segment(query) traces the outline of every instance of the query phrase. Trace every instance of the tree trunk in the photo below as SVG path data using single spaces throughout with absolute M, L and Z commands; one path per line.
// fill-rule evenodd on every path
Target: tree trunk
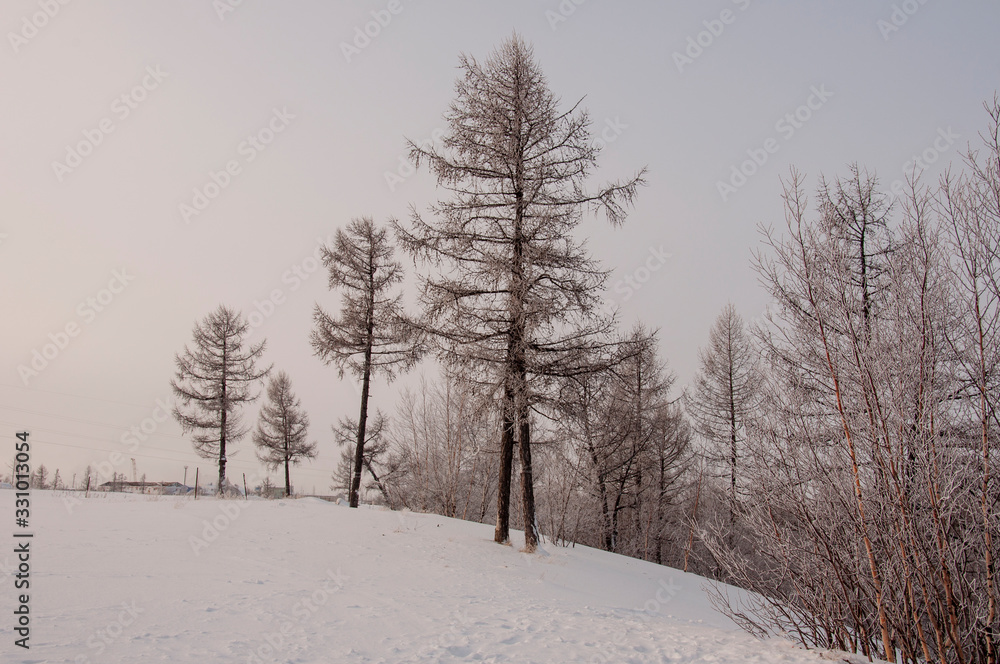
M 223 493 L 225 481 L 227 418 L 228 411 L 226 394 L 227 392 L 227 371 L 226 373 L 228 359 L 227 346 L 227 342 L 224 338 L 223 344 L 221 395 L 220 447 L 219 452 L 219 468 L 217 494 L 221 496 Z
M 353 473 L 349 495 L 349 506 L 356 509 L 359 504 L 359 495 L 364 456 L 364 451 L 370 383 L 372 367 L 372 355 L 374 343 L 375 285 L 374 281 L 375 273 L 375 264 L 374 247 L 369 244 L 368 269 L 368 293 L 366 329 L 366 343 L 363 370 L 363 379 L 359 421 L 358 425 Z
M 975 313 L 977 318 L 978 354 L 979 365 L 977 379 L 979 391 L 983 468 L 982 478 L 981 501 L 984 544 L 984 555 L 987 601 L 988 606 L 984 633 L 982 640 L 985 646 L 986 661 L 992 664 L 1000 660 L 996 652 L 995 635 L 998 610 L 997 606 L 994 577 L 995 572 L 992 554 L 993 544 L 990 526 L 990 472 L 989 405 L 987 400 L 988 374 L 986 362 L 987 354 L 984 325 L 985 316 L 977 293 L 975 300 Z M 961 657 L 961 650 L 956 642 L 956 647 Z
M 226 454 L 226 438 L 225 431 L 227 424 L 227 414 L 224 407 L 221 414 L 221 425 L 219 466 L 217 492 L 217 495 L 222 495 L 225 482 Z M 226 400 L 223 396 L 223 402 Z M 223 389 L 223 394 L 226 392 Z
M 622 500 L 624 493 L 624 489 L 626 481 L 623 479 L 617 488 L 617 494 L 615 498 L 614 504 L 610 511 L 611 523 L 610 546 L 607 550 L 613 552 L 617 549 L 619 525 L 619 515 L 622 508 Z
M 609 512 L 607 492 L 604 479 L 596 449 L 591 438 L 589 424 L 585 424 L 585 434 L 587 437 L 587 447 L 594 470 L 594 479 L 596 492 L 601 508 L 601 524 L 603 548 L 607 551 L 612 551 L 611 525 Z
M 514 433 L 524 385 L 520 378 L 521 372 L 518 359 L 523 357 L 522 291 L 523 270 L 522 263 L 521 231 L 523 198 L 523 191 L 518 187 L 516 197 L 511 281 L 510 324 L 508 339 L 501 442 L 498 493 L 498 508 L 495 541 L 499 543 L 509 542 L 509 510 L 514 438 Z M 518 126 L 514 135 L 520 138 Z M 518 163 L 519 174 L 523 165 Z
M 394 509 L 394 505 L 386 488 L 379 478 L 371 464 L 365 459 L 364 464 L 366 469 L 368 470 L 381 494 L 382 494 L 388 506 L 391 510 Z
M 512 135 L 515 141 L 514 150 L 515 171 L 514 176 L 515 203 L 512 245 L 511 300 L 510 307 L 511 319 L 510 344 L 508 348 L 509 365 L 513 370 L 514 391 L 513 398 L 514 412 L 519 428 L 519 446 L 521 467 L 522 501 L 526 551 L 533 552 L 537 547 L 537 533 L 535 527 L 535 512 L 530 447 L 529 395 L 526 367 L 526 332 L 524 316 L 526 291 L 524 269 L 524 248 L 523 227 L 525 211 L 524 190 L 524 139 L 522 135 L 524 116 L 521 73 L 519 68 L 514 75 L 514 94 L 517 99 Z M 509 494 L 509 472 L 507 489 Z
M 729 368 L 728 375 L 728 380 L 730 440 L 730 505 L 730 525 L 734 525 L 737 495 L 737 467 L 738 459 L 735 390 L 733 376 L 733 353 L 732 346 L 730 342 L 728 357 Z
M 489 487 L 488 482 L 487 473 L 484 473 L 483 490 L 481 504 L 479 523 L 484 523 L 487 511 L 488 495 L 488 491 Z
M 353 473 L 349 496 L 349 506 L 356 509 L 359 504 L 359 495 L 363 461 L 364 447 L 370 386 L 371 362 L 371 344 L 370 341 L 365 357 L 361 402 L 356 444 Z M 369 324 L 369 332 L 371 329 L 371 324 Z
M 603 538 L 603 549 L 609 552 L 613 551 L 614 545 L 611 518 L 605 487 L 603 481 L 599 481 L 601 508 Z
M 654 539 L 656 550 L 654 561 L 658 564 L 662 564 L 662 553 L 664 522 L 664 512 L 663 501 L 666 491 L 666 466 L 664 462 L 662 449 L 660 454 L 657 503 L 656 508 L 656 534 Z
M 290 463 L 288 451 L 289 451 L 289 446 L 288 437 L 286 433 L 284 443 L 284 453 L 285 491 L 285 497 L 291 497 L 291 490 L 289 468 Z
M 497 519 L 495 533 L 495 541 L 502 544 L 509 542 L 509 514 L 510 492 L 514 442 L 513 391 L 509 386 L 505 388 L 502 406 L 502 424 L 497 499 Z
M 520 405 L 520 436 L 519 445 L 521 468 L 521 483 L 524 525 L 525 545 L 525 552 L 533 552 L 537 549 L 538 541 L 535 520 L 535 510 L 530 442 L 530 430 L 529 411 L 526 398 L 522 397 Z

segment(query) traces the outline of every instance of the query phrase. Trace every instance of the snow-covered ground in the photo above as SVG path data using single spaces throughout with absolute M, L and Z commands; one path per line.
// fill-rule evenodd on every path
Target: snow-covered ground
M 492 543 L 492 527 L 430 515 L 343 507 L 318 500 L 242 501 L 100 494 L 85 500 L 75 494 L 32 491 L 31 650 L 14 647 L 13 527 L 0 532 L 7 542 L 0 551 L 2 589 L 0 661 L 121 663 L 156 662 L 188 663 L 243 662 L 319 663 L 346 662 L 821 662 L 824 658 L 776 640 L 760 642 L 744 634 L 710 606 L 698 576 L 584 547 L 564 548 L 548 545 L 536 556 L 519 553 L 520 533 L 514 533 L 514 548 Z M 13 491 L 1 491 L 0 513 L 14 519 Z

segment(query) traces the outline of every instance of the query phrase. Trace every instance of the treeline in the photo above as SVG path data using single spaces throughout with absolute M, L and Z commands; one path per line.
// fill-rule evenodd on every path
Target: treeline
M 993 100 L 981 148 L 968 151 L 963 168 L 949 171 L 934 188 L 912 181 L 907 198 L 890 203 L 873 177 L 855 166 L 845 178 L 820 183 L 814 207 L 808 205 L 802 176 L 794 172 L 784 187 L 786 223 L 781 233 L 767 228 L 755 267 L 773 300 L 768 317 L 753 332 L 760 370 L 754 405 L 740 420 L 739 484 L 731 517 L 699 522 L 721 578 L 757 593 L 725 604 L 744 626 L 757 633 L 792 633 L 805 644 L 839 648 L 891 661 L 998 662 L 997 566 L 1000 490 L 996 480 L 1000 433 L 1000 101 Z

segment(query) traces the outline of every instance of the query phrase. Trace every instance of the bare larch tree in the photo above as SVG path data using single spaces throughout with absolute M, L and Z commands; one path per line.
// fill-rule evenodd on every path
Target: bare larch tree
M 380 373 L 390 382 L 398 371 L 408 369 L 420 358 L 419 336 L 402 318 L 401 294 L 394 290 L 403 277 L 402 267 L 393 257 L 393 248 L 385 229 L 378 227 L 369 216 L 352 220 L 346 229 L 338 229 L 333 247 L 324 247 L 322 257 L 329 274 L 329 288 L 340 290 L 342 302 L 339 317 L 334 318 L 317 305 L 314 311 L 314 328 L 311 334 L 311 343 L 315 354 L 327 364 L 336 364 L 342 378 L 346 369 L 361 380 L 361 399 L 354 454 L 354 468 L 349 493 L 350 507 L 358 507 L 361 478 L 365 457 L 364 451 L 371 382 L 374 373 Z
M 292 494 L 289 466 L 300 463 L 303 459 L 313 459 L 317 454 L 316 443 L 307 441 L 309 422 L 308 415 L 302 408 L 299 400 L 292 391 L 290 378 L 283 370 L 269 380 L 267 391 L 267 403 L 262 407 L 258 417 L 257 427 L 253 433 L 253 440 L 257 448 L 257 457 L 270 471 L 283 467 L 285 479 L 285 496 Z
M 422 377 L 417 385 L 403 391 L 386 441 L 388 452 L 379 462 L 379 473 L 395 502 L 411 509 L 486 523 L 492 503 L 496 477 L 496 451 L 494 443 L 498 438 L 499 418 L 493 403 L 474 391 L 467 380 L 445 371 L 434 382 Z
M 204 458 L 217 459 L 219 472 L 217 490 L 220 494 L 225 488 L 227 452 L 249 432 L 241 423 L 240 408 L 258 397 L 252 388 L 269 373 L 271 368 L 258 369 L 256 364 L 265 350 L 266 341 L 248 345 L 244 342 L 250 326 L 238 311 L 222 305 L 195 326 L 193 332 L 194 349 L 185 346 L 183 353 L 175 356 L 176 374 L 170 385 L 178 399 L 172 412 L 185 434 L 194 431 L 193 444 L 197 453 Z
M 43 489 L 49 489 L 48 476 L 48 471 L 44 464 L 40 464 L 32 475 L 30 483 L 32 488 Z
M 858 311 L 865 334 L 870 333 L 876 306 L 886 287 L 891 254 L 893 250 L 888 222 L 891 209 L 887 196 L 879 191 L 876 177 L 857 164 L 851 164 L 849 177 L 837 178 L 831 183 L 825 178 L 820 178 L 819 205 L 824 229 L 842 248 L 842 259 L 852 289 L 857 291 L 855 307 Z
M 367 471 L 386 503 L 391 509 L 395 509 L 395 503 L 386 486 L 378 465 L 386 456 L 388 445 L 384 434 L 388 426 L 388 418 L 380 411 L 376 411 L 374 417 L 366 425 L 362 461 L 363 468 Z M 331 427 L 337 443 L 342 449 L 341 459 L 332 477 L 334 483 L 330 489 L 350 491 L 353 482 L 356 459 L 358 422 L 348 418 L 341 418 L 336 425 Z
M 723 469 L 729 484 L 730 514 L 732 518 L 736 502 L 741 449 L 746 429 L 746 422 L 753 412 L 759 378 L 756 356 L 742 318 L 731 303 L 726 305 L 710 330 L 708 345 L 699 352 L 700 368 L 694 379 L 691 391 L 686 394 L 686 409 L 696 423 L 696 429 L 706 443 L 705 456 L 713 467 Z
M 657 353 L 657 333 L 638 324 L 617 346 L 609 360 L 593 359 L 592 366 L 603 366 L 600 370 L 571 377 L 561 381 L 558 416 L 559 435 L 571 443 L 575 467 L 596 511 L 600 546 L 609 551 L 660 559 L 663 540 L 664 512 L 684 466 L 688 438 L 681 415 L 668 399 L 674 377 Z
M 515 438 L 519 448 L 526 551 L 537 548 L 532 472 L 530 413 L 539 393 L 531 381 L 538 376 L 573 372 L 579 353 L 611 330 L 612 322 L 599 312 L 599 296 L 607 276 L 572 234 L 587 206 L 604 210 L 612 224 L 621 224 L 642 180 L 642 172 L 627 181 L 612 183 L 591 194 L 582 187 L 595 165 L 599 150 L 590 138 L 588 115 L 574 107 L 562 112 L 528 46 L 517 34 L 501 45 L 484 64 L 464 55 L 460 59 L 461 77 L 456 84 L 456 96 L 445 116 L 448 130 L 440 149 L 410 143 L 411 157 L 418 167 L 425 162 L 450 198 L 431 207 L 430 221 L 414 211 L 409 228 L 395 225 L 400 242 L 414 257 L 435 267 L 435 273 L 422 277 L 423 319 L 417 324 L 437 340 L 441 360 L 474 376 L 498 398 L 502 422 L 495 541 L 508 542 L 510 484 Z

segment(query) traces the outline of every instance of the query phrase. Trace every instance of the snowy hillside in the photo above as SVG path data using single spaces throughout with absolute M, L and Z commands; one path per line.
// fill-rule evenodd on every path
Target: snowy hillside
M 144 662 L 281 662 L 309 664 L 342 662 L 819 662 L 822 656 L 795 649 L 783 642 L 756 642 L 711 608 L 697 576 L 583 547 L 569 549 L 547 546 L 542 554 L 529 556 L 491 542 L 492 527 L 429 515 L 348 508 L 313 499 L 239 502 L 103 494 L 75 502 L 67 494 L 33 491 L 32 646 L 29 653 L 13 647 L 11 634 L 13 557 L 6 545 L 0 559 L 3 582 L 3 661 L 123 663 Z M 13 509 L 13 492 L 2 491 L 0 501 L 9 514 Z

